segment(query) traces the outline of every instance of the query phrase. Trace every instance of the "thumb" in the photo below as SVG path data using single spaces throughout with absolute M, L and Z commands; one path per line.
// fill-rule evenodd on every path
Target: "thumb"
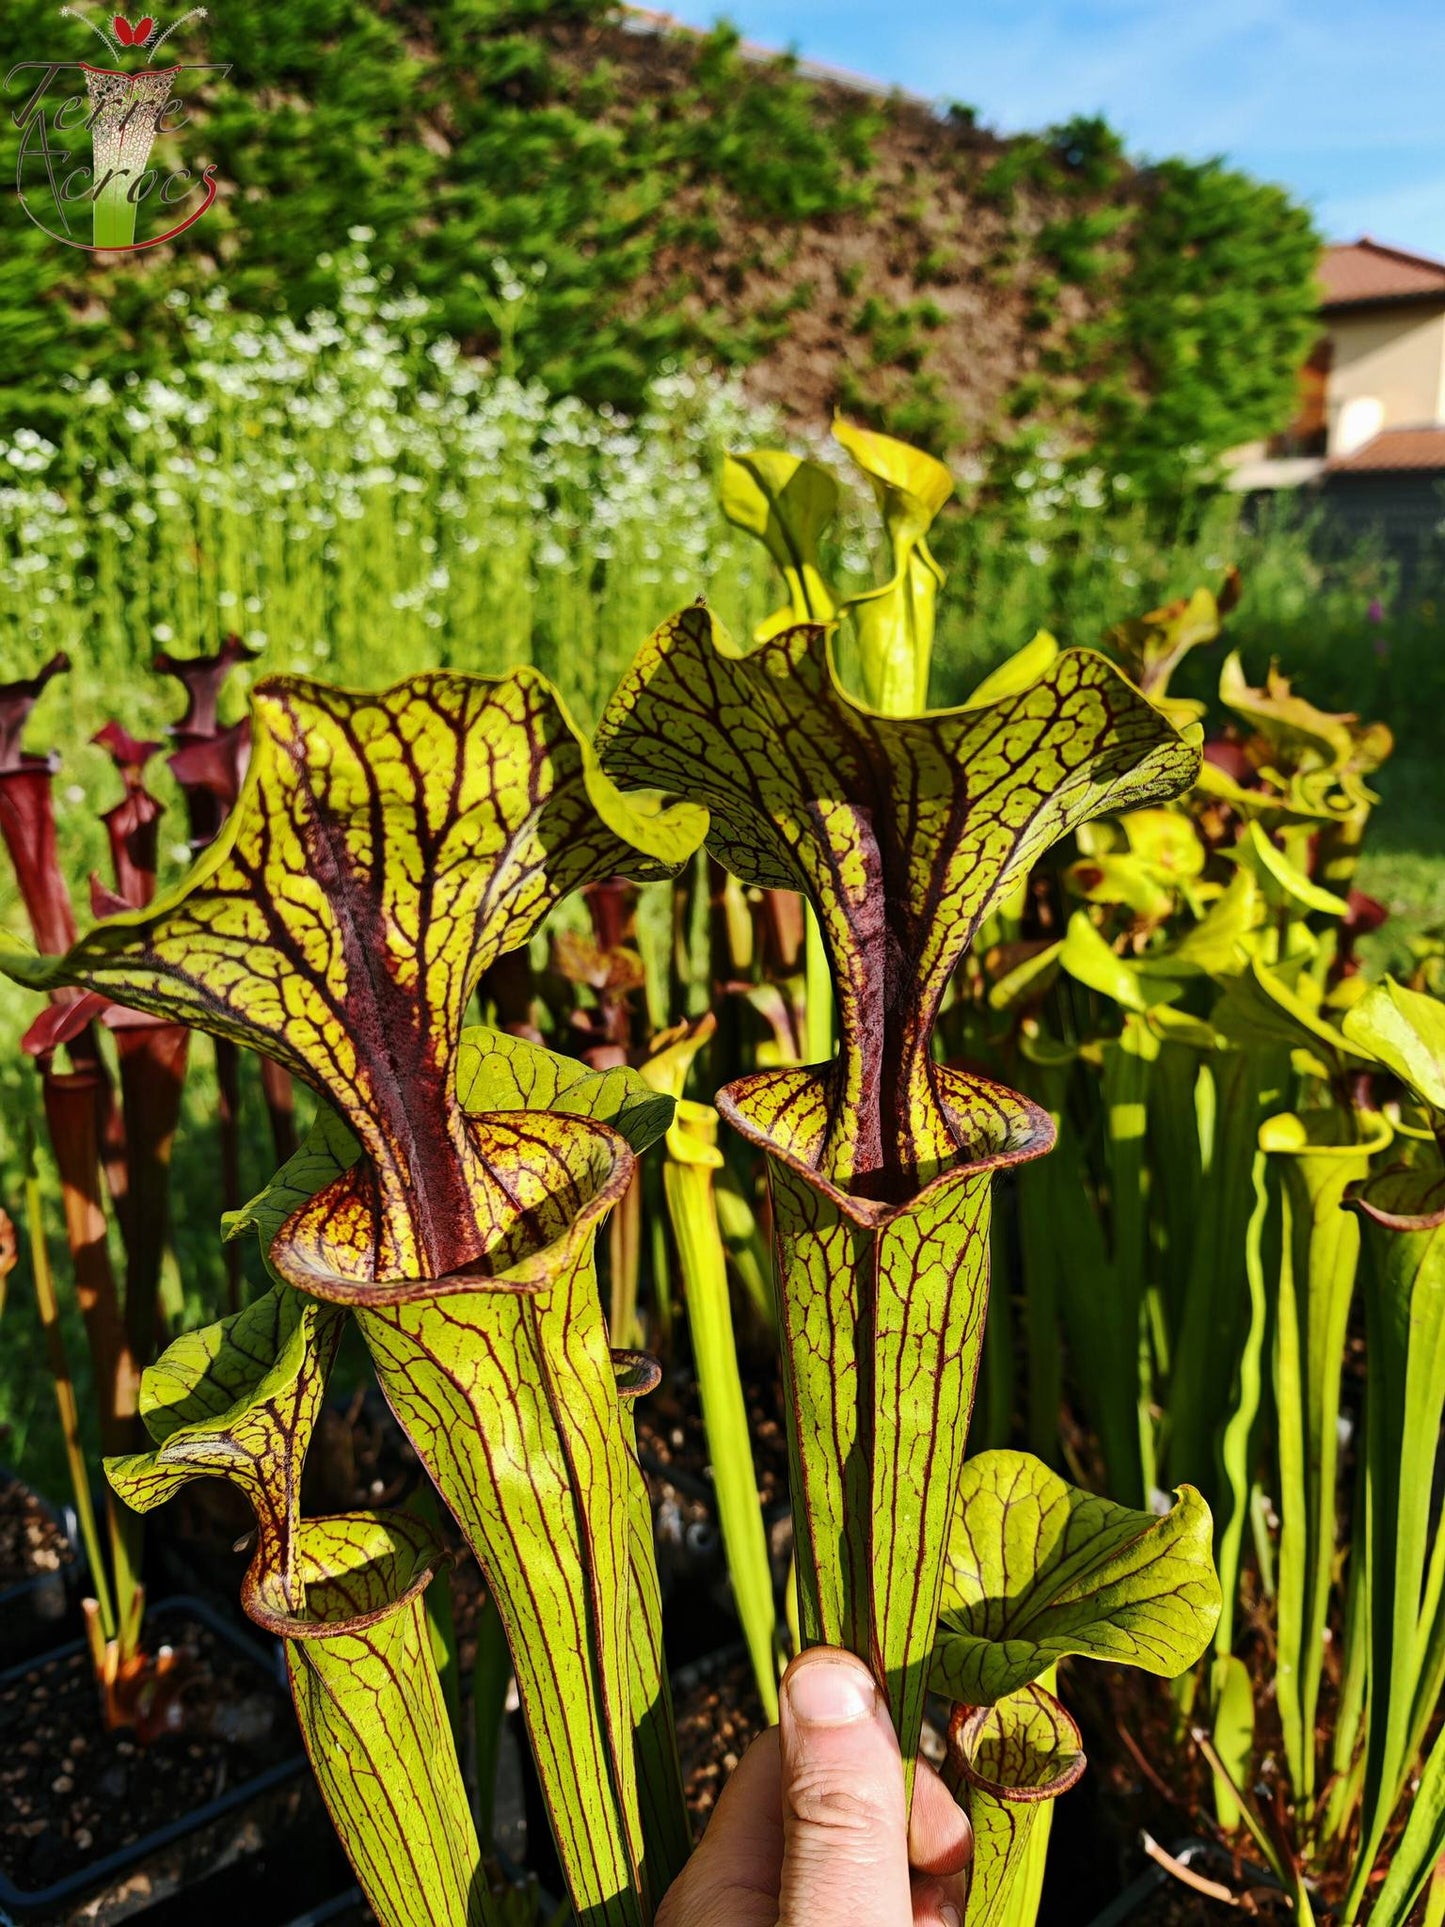
M 901 1753 L 886 1708 L 868 1669 L 855 1657 L 830 1649 L 813 1649 L 794 1660 L 784 1679 L 779 1702 L 784 1845 L 777 1927 L 912 1927 L 906 1807 Z

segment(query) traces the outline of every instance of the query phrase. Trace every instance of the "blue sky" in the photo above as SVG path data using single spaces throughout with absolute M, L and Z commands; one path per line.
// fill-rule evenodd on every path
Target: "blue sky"
M 707 26 L 723 11 L 750 38 L 860 71 L 930 96 L 965 101 L 1002 132 L 1035 129 L 1078 112 L 1104 112 L 1138 155 L 1225 156 L 1260 177 L 1280 182 L 1311 206 L 1330 239 L 1361 234 L 1445 257 L 1445 6 L 1438 0 L 727 0 L 673 0 L 673 11 L 693 25 Z

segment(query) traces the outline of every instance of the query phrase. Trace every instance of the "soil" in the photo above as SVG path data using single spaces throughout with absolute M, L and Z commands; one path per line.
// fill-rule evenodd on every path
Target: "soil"
M 253 1660 L 183 1611 L 160 1607 L 149 1621 L 144 1642 L 153 1653 L 164 1643 L 176 1652 L 175 1692 L 167 1698 L 167 1719 L 180 1728 L 142 1747 L 133 1731 L 105 1732 L 88 1656 L 84 1651 L 37 1660 L 0 1687 L 0 1808 L 7 1816 L 0 1830 L 0 1869 L 24 1892 L 56 1884 L 297 1753 L 297 1740 L 288 1700 L 281 1686 Z
M 1089 1766 L 1078 1786 L 1057 1803 L 1040 1919 L 1042 1927 L 1085 1927 L 1149 1866 L 1139 1843 L 1143 1831 L 1167 1848 L 1184 1837 L 1216 1842 L 1211 1775 L 1204 1758 L 1179 1727 L 1179 1715 L 1168 1684 L 1127 1668 L 1080 1664 L 1069 1667 L 1062 1694 L 1080 1725 Z M 1239 1895 L 1239 1906 L 1212 1900 L 1171 1877 L 1142 1904 L 1136 1917 L 1142 1927 L 1204 1927 L 1244 1919 L 1282 1921 L 1291 1917 L 1288 1906 L 1222 1843 L 1192 1869 Z M 1270 1730 L 1273 1702 L 1260 1685 L 1256 1695 L 1260 1724 L 1257 1764 L 1261 1775 L 1272 1774 L 1276 1745 Z M 1254 1653 L 1253 1614 L 1244 1611 L 1238 1644 L 1261 1670 L 1272 1662 L 1267 1652 Z
M 687 1374 L 672 1374 L 639 1404 L 637 1429 L 639 1458 L 655 1503 L 667 1493 L 701 1502 L 706 1510 L 713 1506 L 711 1470 L 699 1396 L 695 1381 Z M 744 1389 L 760 1500 L 765 1513 L 788 1502 L 788 1468 L 781 1388 L 775 1369 L 759 1374 L 745 1373 Z
M 664 1637 L 671 1665 L 685 1667 L 737 1640 L 737 1622 L 717 1516 L 712 1474 L 697 1389 L 689 1375 L 673 1371 L 637 1407 L 637 1451 L 653 1509 L 658 1566 L 664 1605 Z M 791 1548 L 791 1521 L 788 1513 L 787 1456 L 780 1386 L 775 1368 L 743 1370 L 755 1469 L 769 1540 L 775 1590 L 784 1585 Z
M 25 1912 L 26 1927 L 117 1927 L 141 1914 L 147 1927 L 269 1927 L 303 1914 L 350 1887 L 353 1877 L 331 1829 L 314 1782 L 300 1772 L 213 1821 L 186 1834 L 91 1888 L 83 1901 L 66 1900 L 41 1913 Z
M 716 1666 L 678 1675 L 674 1683 L 674 1704 L 686 1802 L 697 1833 L 704 1829 L 726 1781 L 754 1737 L 766 1725 L 748 1659 L 740 1657 Z
M 73 1549 L 63 1530 L 35 1494 L 19 1480 L 6 1480 L 0 1484 L 0 1591 L 42 1574 L 57 1571 L 74 1558 Z

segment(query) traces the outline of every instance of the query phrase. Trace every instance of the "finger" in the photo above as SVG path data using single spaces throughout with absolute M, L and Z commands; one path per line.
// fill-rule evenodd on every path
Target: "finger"
M 913 1927 L 960 1927 L 964 1919 L 967 1893 L 967 1879 L 963 1876 L 944 1879 L 925 1876 L 914 1881 L 912 1893 Z
M 915 1872 L 949 1876 L 959 1873 L 972 1858 L 974 1841 L 969 1819 L 932 1767 L 920 1760 L 917 1770 L 909 1829 L 909 1861 Z
M 769 1729 L 754 1741 L 727 1782 L 702 1839 L 662 1903 L 655 1927 L 775 1927 L 783 1853 L 781 1774 L 777 1729 Z
M 780 1729 L 784 1850 L 777 1927 L 913 1927 L 908 1865 L 908 1836 L 902 1760 L 887 1711 L 865 1665 L 848 1654 L 816 1648 L 793 1662 L 782 1683 Z

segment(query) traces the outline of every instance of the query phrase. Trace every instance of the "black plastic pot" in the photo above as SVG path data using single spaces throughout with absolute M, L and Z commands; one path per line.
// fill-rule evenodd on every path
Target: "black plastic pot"
M 0 1871 L 0 1919 L 20 1923 L 48 1915 L 83 1894 L 92 1893 L 157 1854 L 266 1795 L 301 1773 L 306 1763 L 298 1742 L 295 1753 L 124 1847 L 100 1857 L 65 1878 L 39 1889 L 21 1889 Z M 280 1687 L 283 1680 L 278 1646 L 267 1647 L 241 1633 L 203 1600 L 189 1595 L 174 1595 L 155 1605 L 156 1614 L 182 1614 L 205 1625 L 216 1638 L 237 1650 Z M 44 1658 L 59 1661 L 84 1650 L 83 1639 L 52 1650 Z M 0 1672 L 0 1688 L 33 1666 L 33 1660 Z
M 0 1589 L 0 1672 L 33 1659 L 80 1630 L 79 1598 L 86 1563 L 79 1547 L 76 1520 L 71 1509 L 58 1510 L 8 1468 L 0 1466 L 0 1486 L 23 1486 L 64 1536 L 70 1545 L 70 1557 L 55 1571 L 39 1573 Z

